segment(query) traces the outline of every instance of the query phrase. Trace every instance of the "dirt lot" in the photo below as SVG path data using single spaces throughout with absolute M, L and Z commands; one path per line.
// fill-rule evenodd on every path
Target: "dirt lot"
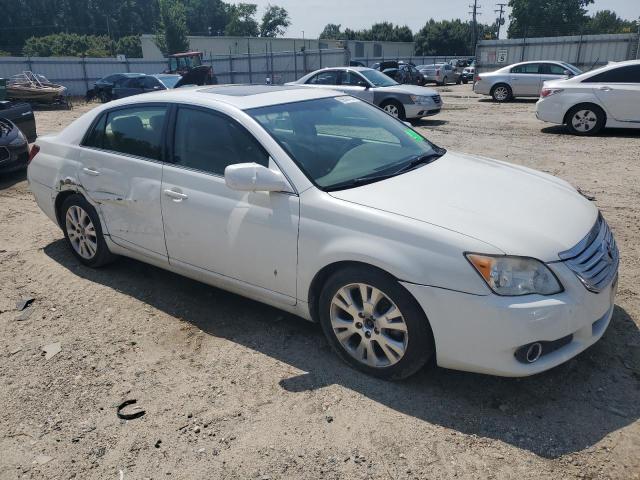
M 447 108 L 442 114 L 419 125 L 430 138 L 445 148 L 497 158 L 551 172 L 593 196 L 615 232 L 622 255 L 619 295 L 613 321 L 602 341 L 572 361 L 548 373 L 517 381 L 431 368 L 400 384 L 371 379 L 346 367 L 331 353 L 318 327 L 270 308 L 125 258 L 98 272 L 80 266 L 66 249 L 61 232 L 36 208 L 23 174 L 0 177 L 0 478 L 113 479 L 285 479 L 597 478 L 640 479 L 640 132 L 611 131 L 594 138 L 577 139 L 535 120 L 533 101 L 499 105 L 472 95 L 469 85 L 442 89 Z M 39 132 L 58 130 L 89 108 L 81 106 L 70 112 L 38 112 Z M 126 422 L 116 417 L 116 405 L 133 397 L 147 412 L 142 418 Z M 31 317 L 17 321 L 16 300 L 34 296 Z M 60 341 L 62 351 L 47 361 L 42 347 Z M 518 201 L 495 192 L 496 201 Z

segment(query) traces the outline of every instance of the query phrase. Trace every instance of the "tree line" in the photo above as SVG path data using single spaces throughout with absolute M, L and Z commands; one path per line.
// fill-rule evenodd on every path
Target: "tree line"
M 165 53 L 184 44 L 187 35 L 214 35 L 275 37 L 284 34 L 290 23 L 289 13 L 283 8 L 272 4 L 268 6 L 262 17 L 258 18 L 258 6 L 250 3 L 232 4 L 219 0 L 5 0 L 0 0 L 0 9 L 4 17 L 0 27 L 0 51 L 5 54 L 38 56 L 65 55 L 109 56 L 115 53 L 122 53 L 131 56 L 141 56 L 139 34 L 154 34 Z
M 217 0 L 0 0 L 0 10 L 5 16 L 0 28 L 0 54 L 43 56 L 110 56 L 121 53 L 131 57 L 142 56 L 139 35 L 143 33 L 155 34 L 156 43 L 165 54 L 188 49 L 187 35 L 214 35 L 274 37 L 284 35 L 291 22 L 288 12 L 281 7 L 270 4 L 260 18 L 257 5 L 249 3 L 233 4 Z M 604 10 L 588 16 L 587 8 L 595 0 L 509 0 L 510 14 L 509 38 L 633 32 L 638 28 L 635 21 L 622 19 L 614 11 Z M 430 18 L 421 29 L 414 33 L 409 27 L 386 22 L 376 23 L 367 29 L 355 30 L 333 23 L 326 25 L 319 38 L 329 39 L 416 42 L 416 55 L 471 54 L 476 39 L 495 39 L 499 24 L 479 24 L 474 28 L 471 22 L 458 19 L 437 21 Z

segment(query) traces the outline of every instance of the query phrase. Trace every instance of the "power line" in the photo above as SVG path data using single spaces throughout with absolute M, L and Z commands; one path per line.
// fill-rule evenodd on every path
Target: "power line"
M 472 36 L 473 34 L 472 43 L 472 50 L 475 55 L 478 36 L 477 27 L 477 16 L 482 14 L 477 10 L 482 7 L 478 4 L 478 0 L 474 0 L 473 5 L 468 6 L 473 10 L 468 13 L 472 15 Z
M 495 13 L 499 13 L 499 17 L 497 21 L 497 31 L 496 35 L 498 39 L 500 38 L 500 34 L 501 26 L 504 24 L 503 15 L 505 13 L 504 8 L 508 5 L 505 3 L 499 3 L 495 5 L 499 7 L 499 10 L 494 10 Z

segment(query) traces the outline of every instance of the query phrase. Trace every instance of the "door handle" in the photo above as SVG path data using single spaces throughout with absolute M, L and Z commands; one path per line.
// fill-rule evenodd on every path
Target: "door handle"
M 608 86 L 602 86 L 598 88 L 600 89 L 599 90 L 607 92 L 614 90 L 610 87 Z
M 166 189 L 168 190 L 164 190 L 164 194 L 169 197 L 173 199 L 175 201 L 180 201 L 184 200 L 188 198 L 188 195 L 175 191 L 176 190 Z
M 98 171 L 94 169 L 88 168 L 84 167 L 86 168 L 83 168 L 83 172 L 87 174 L 88 175 L 95 176 L 99 176 L 101 173 Z

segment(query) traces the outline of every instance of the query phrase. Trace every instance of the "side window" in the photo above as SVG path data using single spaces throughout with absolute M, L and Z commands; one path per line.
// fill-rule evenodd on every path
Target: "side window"
M 150 77 L 145 77 L 141 80 L 143 80 L 143 85 L 145 89 L 152 89 L 156 87 L 160 87 L 160 83 L 159 82 L 155 77 L 152 77 L 148 76 Z
M 83 146 L 97 148 L 103 148 L 103 143 L 105 127 L 106 115 L 102 114 L 100 118 L 94 125 L 91 131 L 87 134 L 82 143 Z
M 329 71 L 325 72 L 321 72 L 313 77 L 307 82 L 308 84 L 329 85 L 337 85 L 338 73 L 337 71 Z
M 559 75 L 565 75 L 565 68 L 559 65 L 555 64 L 540 64 L 540 73 L 542 74 Z
M 539 72 L 539 64 L 535 63 L 537 64 L 527 64 L 518 66 L 511 69 L 511 73 L 526 74 L 538 74 Z
M 162 144 L 162 135 L 166 114 L 166 106 L 140 106 L 131 108 L 116 110 L 108 113 L 106 123 L 103 144 L 103 148 L 120 153 L 138 156 L 154 160 L 161 160 Z
M 631 65 L 629 66 L 617 68 L 600 73 L 584 80 L 583 83 L 640 83 L 640 65 Z
M 197 109 L 187 108 L 179 108 L 176 122 L 174 144 L 174 164 L 222 176 L 226 167 L 233 164 L 254 162 L 269 167 L 269 156 L 262 147 L 249 132 L 232 120 L 224 115 Z
M 126 88 L 137 88 L 135 89 L 143 88 L 142 78 L 135 77 L 137 78 L 131 78 L 127 79 L 125 83 L 122 85 Z
M 358 74 L 354 72 L 350 71 L 340 71 L 340 83 L 343 85 L 354 86 L 358 86 L 361 81 L 366 83 L 364 79 Z

